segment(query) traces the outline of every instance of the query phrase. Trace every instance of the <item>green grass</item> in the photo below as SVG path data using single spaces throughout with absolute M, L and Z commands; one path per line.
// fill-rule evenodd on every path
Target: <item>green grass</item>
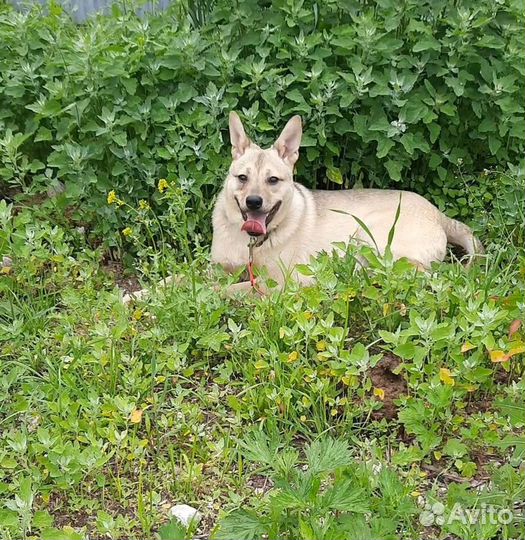
M 168 509 L 174 504 L 188 503 L 204 513 L 197 534 L 222 538 L 387 538 L 519 538 L 524 522 L 496 523 L 435 522 L 435 516 L 448 517 L 458 502 L 466 509 L 487 508 L 489 504 L 518 514 L 525 490 L 522 465 L 525 448 L 523 327 L 508 337 L 513 322 L 524 317 L 523 180 L 495 174 L 489 180 L 500 185 L 501 197 L 473 223 L 487 247 L 487 256 L 467 271 L 454 260 L 435 266 L 431 273 L 420 273 L 403 261 L 393 262 L 363 250 L 370 264 L 366 271 L 359 270 L 352 249 L 345 260 L 322 255 L 305 270 L 319 275 L 318 286 L 302 290 L 293 285 L 262 299 L 228 300 L 214 292 L 208 271 L 206 240 L 194 244 L 183 221 L 185 200 L 181 191 L 173 187 L 166 193 L 171 211 L 159 218 L 121 206 L 115 212 L 129 212 L 138 265 L 146 282 L 168 272 L 188 276 L 184 283 L 130 307 L 124 306 L 112 276 L 106 271 L 102 251 L 88 246 L 81 232 L 53 226 L 40 211 L 17 212 L 0 202 L 0 251 L 14 263 L 3 267 L 0 284 L 0 427 L 0 538 L 131 538 L 170 537 Z M 167 240 L 175 233 L 178 249 L 168 249 L 166 240 L 154 247 L 149 238 L 160 238 L 160 226 Z M 513 355 L 505 362 L 493 362 L 500 352 Z M 433 526 L 423 524 L 430 514 Z

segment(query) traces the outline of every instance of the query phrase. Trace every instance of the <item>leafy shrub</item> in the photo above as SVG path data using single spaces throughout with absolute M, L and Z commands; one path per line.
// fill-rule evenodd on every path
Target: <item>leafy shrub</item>
M 469 205 L 458 165 L 468 171 L 517 162 L 524 148 L 524 108 L 519 97 L 524 92 L 524 44 L 519 33 L 524 19 L 518 2 L 469 1 L 460 3 L 382 0 L 378 2 L 290 0 L 266 1 L 244 0 L 233 3 L 220 0 L 209 10 L 197 2 L 187 2 L 185 12 L 178 3 L 170 12 L 142 19 L 115 8 L 112 16 L 95 18 L 82 26 L 75 25 L 53 3 L 48 15 L 36 9 L 24 14 L 7 9 L 0 13 L 0 160 L 0 178 L 4 186 L 34 192 L 66 189 L 56 200 L 58 210 L 74 205 L 72 217 L 97 224 L 98 232 L 104 234 L 118 225 L 114 214 L 103 204 L 110 189 L 136 201 L 151 194 L 159 178 L 175 179 L 189 192 L 196 217 L 207 216 L 228 162 L 226 115 L 231 109 L 241 110 L 251 132 L 260 135 L 259 143 L 269 144 L 290 115 L 299 113 L 307 123 L 298 178 L 312 188 L 355 184 L 404 187 L 431 194 L 442 206 L 454 202 L 456 213 L 467 214 Z

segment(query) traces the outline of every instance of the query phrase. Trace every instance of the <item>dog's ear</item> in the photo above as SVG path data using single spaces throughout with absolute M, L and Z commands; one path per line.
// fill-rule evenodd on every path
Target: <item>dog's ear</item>
M 294 165 L 299 156 L 299 150 L 302 134 L 302 124 L 300 115 L 296 115 L 289 120 L 279 137 L 276 141 L 273 146 L 277 151 L 280 157 L 292 165 Z
M 242 156 L 251 144 L 251 143 L 244 130 L 241 120 L 236 112 L 232 111 L 229 116 L 229 125 L 230 139 L 232 146 L 232 156 L 234 160 Z

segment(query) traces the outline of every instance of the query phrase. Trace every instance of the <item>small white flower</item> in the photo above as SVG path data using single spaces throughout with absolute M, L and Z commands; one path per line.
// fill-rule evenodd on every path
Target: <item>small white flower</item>
M 391 126 L 398 130 L 398 132 L 403 133 L 406 131 L 407 127 L 406 123 L 403 122 L 399 120 L 395 120 L 391 122 Z

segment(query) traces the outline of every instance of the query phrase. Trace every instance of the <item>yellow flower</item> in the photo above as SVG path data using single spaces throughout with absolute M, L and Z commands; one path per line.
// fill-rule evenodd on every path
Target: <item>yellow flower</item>
M 123 200 L 119 199 L 114 190 L 113 190 L 108 193 L 107 200 L 108 205 L 116 204 L 117 206 L 121 206 L 125 204 Z
M 292 351 L 288 356 L 288 363 L 291 363 L 297 360 L 299 356 L 298 352 L 296 351 Z
M 326 341 L 322 340 L 316 343 L 317 352 L 318 351 L 325 351 L 327 346 L 327 345 Z
M 454 386 L 455 382 L 454 377 L 451 372 L 448 368 L 440 368 L 439 373 L 440 380 L 446 385 L 450 386 Z
M 139 203 L 139 208 L 142 210 L 150 210 L 150 206 L 147 201 L 143 200 L 140 200 Z
M 381 400 L 383 401 L 385 397 L 385 393 L 384 389 L 380 388 L 374 388 L 373 391 L 373 395 L 377 397 Z
M 158 189 L 160 193 L 164 193 L 165 190 L 168 189 L 169 185 L 166 179 L 160 179 L 158 183 Z
M 127 237 L 128 237 L 132 236 L 133 232 L 133 231 L 130 227 L 126 227 L 126 228 L 122 230 L 122 234 Z
M 143 413 L 143 410 L 139 409 L 134 409 L 131 414 L 130 416 L 130 420 L 132 424 L 133 423 L 137 424 L 141 422 Z
M 108 194 L 107 198 L 107 202 L 110 206 L 111 205 L 118 202 L 118 198 L 114 190 L 111 190 Z

